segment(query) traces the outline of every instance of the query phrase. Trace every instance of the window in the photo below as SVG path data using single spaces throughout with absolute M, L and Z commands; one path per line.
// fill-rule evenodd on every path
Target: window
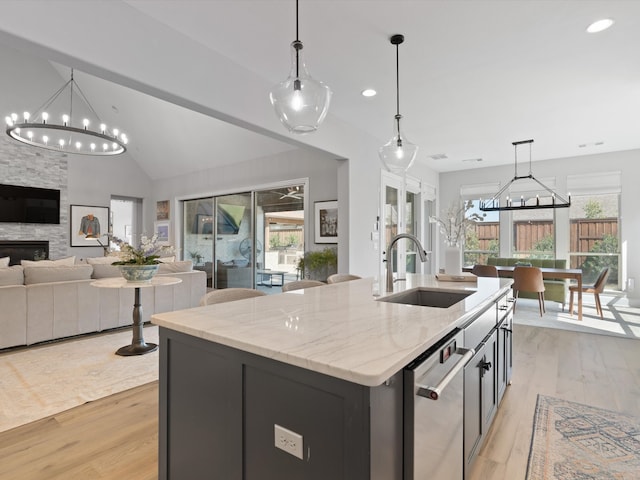
M 467 229 L 465 237 L 464 248 L 464 265 L 469 266 L 477 264 L 486 264 L 489 257 L 498 257 L 499 253 L 499 212 L 483 212 L 479 210 L 480 199 L 469 199 L 466 201 L 471 203 L 471 207 L 464 212 L 467 219 L 481 217 L 482 221 L 473 221 L 472 226 Z
M 489 257 L 498 257 L 500 250 L 500 217 L 499 212 L 482 212 L 479 208 L 481 199 L 490 198 L 499 188 L 499 184 L 487 183 L 489 184 L 461 185 L 461 201 L 470 202 L 471 206 L 465 212 L 465 218 L 481 218 L 481 221 L 475 221 L 473 225 L 467 229 L 465 237 L 463 262 L 466 267 L 477 264 L 486 264 Z
M 570 208 L 570 262 L 571 268 L 582 268 L 584 283 L 593 283 L 604 266 L 610 268 L 608 284 L 618 287 L 620 253 L 619 230 L 619 194 L 594 194 L 589 195 L 572 196 L 572 204 Z
M 609 277 L 607 284 L 609 288 L 619 288 L 621 281 L 619 227 L 621 180 L 621 172 L 612 171 L 593 174 L 571 175 L 567 177 L 568 188 L 572 195 L 572 204 L 569 210 L 570 222 L 570 244 L 569 251 L 570 267 L 575 268 L 581 268 L 583 272 L 583 281 L 588 284 L 593 282 L 604 267 L 610 267 Z
M 551 259 L 555 258 L 555 209 L 551 208 L 545 209 L 515 210 L 512 217 L 513 237 L 512 251 L 514 257 L 523 258 L 546 258 Z M 522 201 L 528 204 L 535 200 L 535 197 L 522 195 Z M 540 197 L 540 202 L 551 202 L 552 198 L 546 198 Z

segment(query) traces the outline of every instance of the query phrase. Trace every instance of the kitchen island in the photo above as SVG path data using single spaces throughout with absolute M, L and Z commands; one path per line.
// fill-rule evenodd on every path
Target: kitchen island
M 401 479 L 403 475 L 403 368 L 456 329 L 461 329 L 487 310 L 493 311 L 509 289 L 511 280 L 479 278 L 477 282 L 439 282 L 433 276 L 409 275 L 406 281 L 395 283 L 394 294 L 420 287 L 448 292 L 465 291 L 471 294 L 447 309 L 377 301 L 372 295 L 372 280 L 365 279 L 281 294 L 154 315 L 151 320 L 160 326 L 160 479 L 206 478 L 243 479 L 299 478 L 310 479 Z

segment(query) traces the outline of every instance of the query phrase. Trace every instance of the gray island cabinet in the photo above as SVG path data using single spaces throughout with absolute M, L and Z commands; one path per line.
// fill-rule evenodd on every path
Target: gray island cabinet
M 481 347 L 488 350 L 486 338 L 497 335 L 491 351 L 497 361 L 505 342 L 496 340 L 505 319 L 500 315 L 511 281 L 504 279 L 478 279 L 477 283 L 438 282 L 433 276 L 410 275 L 406 282 L 397 282 L 394 294 L 419 288 L 444 292 L 466 291 L 467 298 L 445 309 L 375 300 L 370 278 L 293 292 L 154 315 L 151 320 L 160 326 L 160 366 L 159 479 L 164 480 L 206 479 L 245 480 L 297 479 L 392 480 L 408 479 L 407 461 L 404 368 L 427 350 L 440 346 L 455 331 L 460 340 L 470 325 L 468 337 L 474 343 L 481 336 Z M 494 364 L 491 387 L 476 384 L 471 404 L 488 411 L 486 392 L 492 389 L 498 401 L 500 377 L 507 369 Z M 486 426 L 479 424 L 475 439 L 463 451 L 462 438 L 459 447 L 460 473 L 472 461 Z M 488 371 L 477 361 L 473 370 L 463 372 L 472 382 Z M 488 421 L 484 411 L 476 411 L 477 420 Z M 489 362 L 484 349 L 480 361 Z M 463 416 L 462 406 L 454 415 Z

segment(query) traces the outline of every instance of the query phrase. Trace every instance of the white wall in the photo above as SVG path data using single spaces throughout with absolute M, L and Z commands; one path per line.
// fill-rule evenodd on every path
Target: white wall
M 626 278 L 634 278 L 636 283 L 640 280 L 640 256 L 637 252 L 640 247 L 640 213 L 637 208 L 640 203 L 640 189 L 637 181 L 640 176 L 640 149 L 621 152 L 609 153 L 534 162 L 532 166 L 533 174 L 538 178 L 556 177 L 556 189 L 560 192 L 566 192 L 566 179 L 569 175 L 616 171 L 622 171 L 621 218 L 620 234 L 621 236 L 623 281 L 626 286 Z M 484 168 L 440 174 L 440 185 L 439 198 L 441 207 L 458 200 L 461 185 L 477 184 L 499 182 L 503 185 L 514 177 L 514 165 L 500 167 Z M 636 286 L 633 291 L 627 292 L 631 306 L 640 306 L 640 286 Z M 558 241 L 568 243 L 568 239 L 559 238 Z

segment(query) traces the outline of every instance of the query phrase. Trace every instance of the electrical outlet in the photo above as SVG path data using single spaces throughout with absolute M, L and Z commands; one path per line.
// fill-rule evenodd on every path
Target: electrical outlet
M 280 449 L 302 460 L 303 458 L 303 436 L 274 423 L 274 441 L 275 447 Z
M 632 291 L 634 290 L 635 283 L 634 278 L 628 278 L 628 281 L 627 290 L 631 292 Z

